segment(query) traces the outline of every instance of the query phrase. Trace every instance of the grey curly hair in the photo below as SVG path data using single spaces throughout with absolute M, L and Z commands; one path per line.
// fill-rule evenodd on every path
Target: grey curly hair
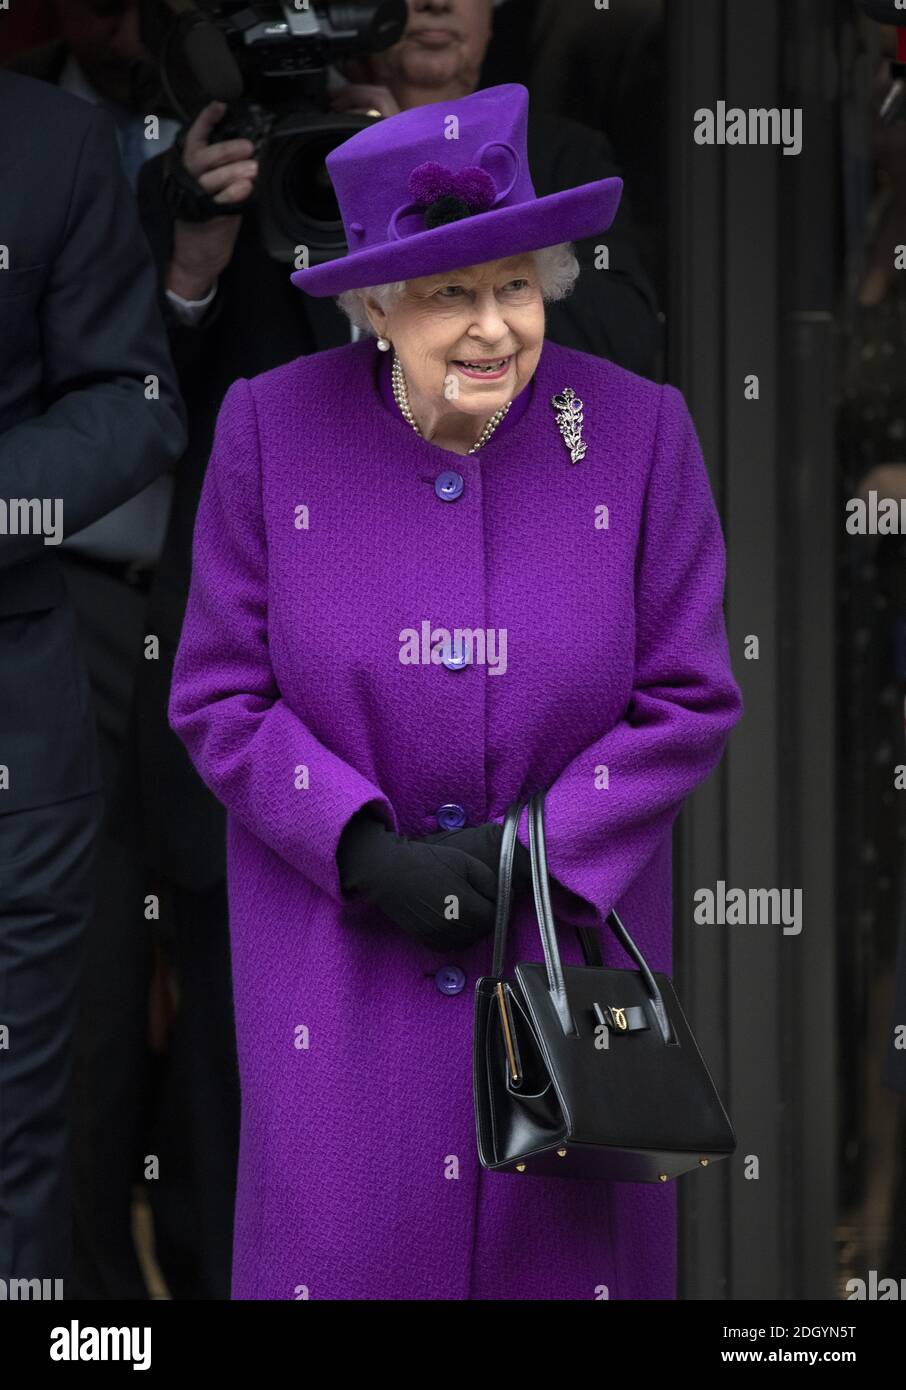
M 538 273 L 542 298 L 546 301 L 555 301 L 567 297 L 574 287 L 580 268 L 571 242 L 539 249 L 533 253 Z M 370 296 L 377 300 L 385 310 L 404 291 L 406 281 L 400 281 L 364 288 L 348 290 L 337 297 L 337 302 L 352 324 L 365 334 L 374 333 L 365 309 L 365 299 Z

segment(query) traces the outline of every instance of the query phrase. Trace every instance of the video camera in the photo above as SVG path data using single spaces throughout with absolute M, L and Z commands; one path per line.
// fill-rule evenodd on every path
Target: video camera
M 331 111 L 328 96 L 330 68 L 343 59 L 384 49 L 399 41 L 408 19 L 406 0 L 263 0 L 140 0 L 140 38 L 158 65 L 161 84 L 171 108 L 188 126 L 211 99 L 225 102 L 228 109 L 211 136 L 215 141 L 244 137 L 254 142 L 259 171 L 256 189 L 244 203 L 231 205 L 230 211 L 254 205 L 265 250 L 277 261 L 293 262 L 297 245 L 307 246 L 310 265 L 334 258 L 345 250 L 344 230 L 324 161 L 332 150 L 375 118 Z M 206 195 L 181 166 L 184 128 L 172 150 L 165 173 L 165 191 L 174 216 L 197 221 L 224 215 L 226 208 Z

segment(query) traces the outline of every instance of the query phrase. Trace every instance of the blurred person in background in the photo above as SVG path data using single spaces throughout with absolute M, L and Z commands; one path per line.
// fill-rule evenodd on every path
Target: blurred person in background
M 906 291 L 896 266 L 898 248 L 906 242 L 906 122 L 883 123 L 877 113 L 890 82 L 890 60 L 895 56 L 895 32 L 887 26 L 879 27 L 882 58 L 875 69 L 867 109 L 873 185 L 869 202 L 863 209 L 857 246 L 849 265 L 848 299 L 838 342 L 842 390 L 840 421 L 846 444 L 846 495 L 906 500 L 906 396 L 902 384 L 906 361 Z M 851 543 L 853 592 L 861 608 L 857 621 L 876 626 L 875 641 L 859 644 L 862 654 L 853 667 L 854 684 L 868 694 L 873 704 L 860 710 L 858 761 L 879 778 L 868 799 L 883 809 L 877 829 L 884 840 L 873 843 L 858 901 L 869 904 L 872 920 L 882 931 L 881 954 L 892 955 L 884 939 L 897 940 L 889 925 L 895 922 L 899 931 L 898 962 L 895 969 L 895 1019 L 906 1023 L 906 917 L 899 905 L 906 894 L 906 872 L 897 879 L 877 874 L 877 863 L 904 862 L 906 825 L 898 821 L 898 797 L 886 771 L 900 744 L 901 714 L 906 696 L 906 539 L 901 535 L 879 535 Z M 894 1046 L 893 1026 L 887 1031 L 882 1073 L 885 1085 L 906 1094 L 906 1052 Z
M 902 1160 L 906 1130 L 906 1052 L 897 1044 L 896 1029 L 906 1024 L 906 821 L 892 771 L 904 761 L 903 738 L 906 691 L 906 537 L 902 534 L 848 536 L 839 553 L 842 597 L 840 682 L 850 730 L 841 757 L 849 813 L 855 825 L 861 852 L 845 862 L 841 910 L 852 929 L 843 934 L 841 976 L 862 982 L 859 1002 L 871 1023 L 857 1049 L 859 1083 L 841 1092 L 841 1127 L 849 1135 L 870 1135 L 872 1164 L 865 1164 L 865 1149 L 853 1142 L 841 1175 L 842 1200 L 855 1228 L 862 1224 L 855 1211 L 869 1209 L 876 1223 L 875 1202 L 886 1173 L 892 1169 L 890 1238 L 883 1259 L 885 1270 L 904 1271 L 906 1256 L 906 1165 Z M 858 56 L 847 75 L 843 128 L 846 176 L 844 180 L 845 281 L 836 323 L 841 509 L 851 497 L 906 500 L 906 287 L 897 266 L 898 250 L 906 240 L 906 122 L 884 123 L 878 113 L 891 84 L 890 63 L 896 52 L 895 29 L 862 21 Z M 852 1011 L 853 997 L 844 998 L 843 1007 Z
M 81 1004 L 74 1069 L 73 1158 L 74 1261 L 71 1288 L 74 1298 L 146 1297 L 146 1290 L 132 1238 L 132 1187 L 144 1151 L 153 1077 L 148 1040 L 148 1001 L 153 969 L 153 942 L 144 914 L 143 860 L 109 834 L 109 817 L 99 836 L 95 866 L 95 906 L 86 935 Z M 163 541 L 171 507 L 173 476 L 168 470 L 151 479 L 138 493 L 65 540 L 58 553 L 77 620 L 80 652 L 87 671 L 98 736 L 103 784 L 109 794 L 117 775 L 132 698 L 136 664 L 142 658 L 148 589 Z M 66 92 L 111 117 L 116 133 L 110 178 L 119 180 L 119 164 L 133 193 L 144 162 L 171 145 L 180 123 L 168 110 L 155 66 L 140 41 L 138 0 L 52 0 L 57 36 L 38 47 L 15 54 L 8 67 Z M 146 138 L 145 118 L 158 115 L 156 138 Z M 174 299 L 175 313 L 190 312 Z M 134 196 L 129 218 L 136 224 Z M 139 241 L 147 257 L 147 240 Z
M 495 23 L 495 35 L 485 68 L 485 81 L 521 80 L 529 87 L 535 104 L 606 133 L 627 184 L 633 191 L 635 246 L 663 304 L 669 295 L 667 242 L 663 226 L 663 193 L 667 176 L 664 134 L 668 129 L 664 0 L 623 0 L 605 10 L 591 4 L 563 4 L 561 0 L 505 0 Z
M 0 1023 L 8 1033 L 0 1058 L 0 1278 L 62 1278 L 65 1296 L 72 1297 L 68 1106 L 81 967 L 91 970 L 92 862 L 104 807 L 103 748 L 99 752 L 88 685 L 63 572 L 64 542 L 147 487 L 177 461 L 185 445 L 185 417 L 159 313 L 154 272 L 129 188 L 120 168 L 113 124 L 105 114 L 45 84 L 0 69 L 0 165 L 4 170 L 0 241 L 8 260 L 0 272 L 0 465 L 5 513 L 16 499 L 61 506 L 61 533 L 48 545 L 45 534 L 6 524 L 0 529 L 0 724 L 3 766 L 0 787 Z

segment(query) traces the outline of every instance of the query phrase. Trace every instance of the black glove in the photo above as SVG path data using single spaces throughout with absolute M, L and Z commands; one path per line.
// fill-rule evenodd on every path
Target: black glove
M 355 814 L 341 835 L 336 855 L 343 894 L 371 902 L 405 932 L 432 950 L 440 953 L 468 947 L 493 931 L 497 883 L 496 873 L 478 858 L 454 846 L 437 845 L 395 834 L 366 811 Z M 458 900 L 460 918 L 449 920 L 445 915 L 445 900 L 453 894 Z
M 436 833 L 423 837 L 424 842 L 458 848 L 482 861 L 498 876 L 502 825 L 492 821 L 478 826 Z M 516 837 L 513 860 L 512 884 L 514 897 L 526 896 L 533 900 L 533 893 L 530 850 Z M 576 916 L 583 917 L 588 910 L 588 903 L 561 884 L 548 870 L 548 877 L 554 910 L 560 909 L 568 919 Z
M 423 837 L 425 843 L 440 844 L 459 849 L 479 859 L 498 876 L 501 843 L 503 830 L 502 825 L 495 822 L 488 822 L 481 825 L 436 833 Z M 529 850 L 516 837 L 513 859 L 512 885 L 514 894 L 520 895 L 532 892 L 531 859 Z

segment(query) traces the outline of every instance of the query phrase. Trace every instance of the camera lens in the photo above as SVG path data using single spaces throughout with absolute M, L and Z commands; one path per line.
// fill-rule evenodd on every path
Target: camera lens
M 339 227 L 341 221 L 337 202 L 325 164 L 326 157 L 339 142 L 336 138 L 318 133 L 309 137 L 297 137 L 281 172 L 282 200 L 293 219 L 301 217 L 326 229 Z

